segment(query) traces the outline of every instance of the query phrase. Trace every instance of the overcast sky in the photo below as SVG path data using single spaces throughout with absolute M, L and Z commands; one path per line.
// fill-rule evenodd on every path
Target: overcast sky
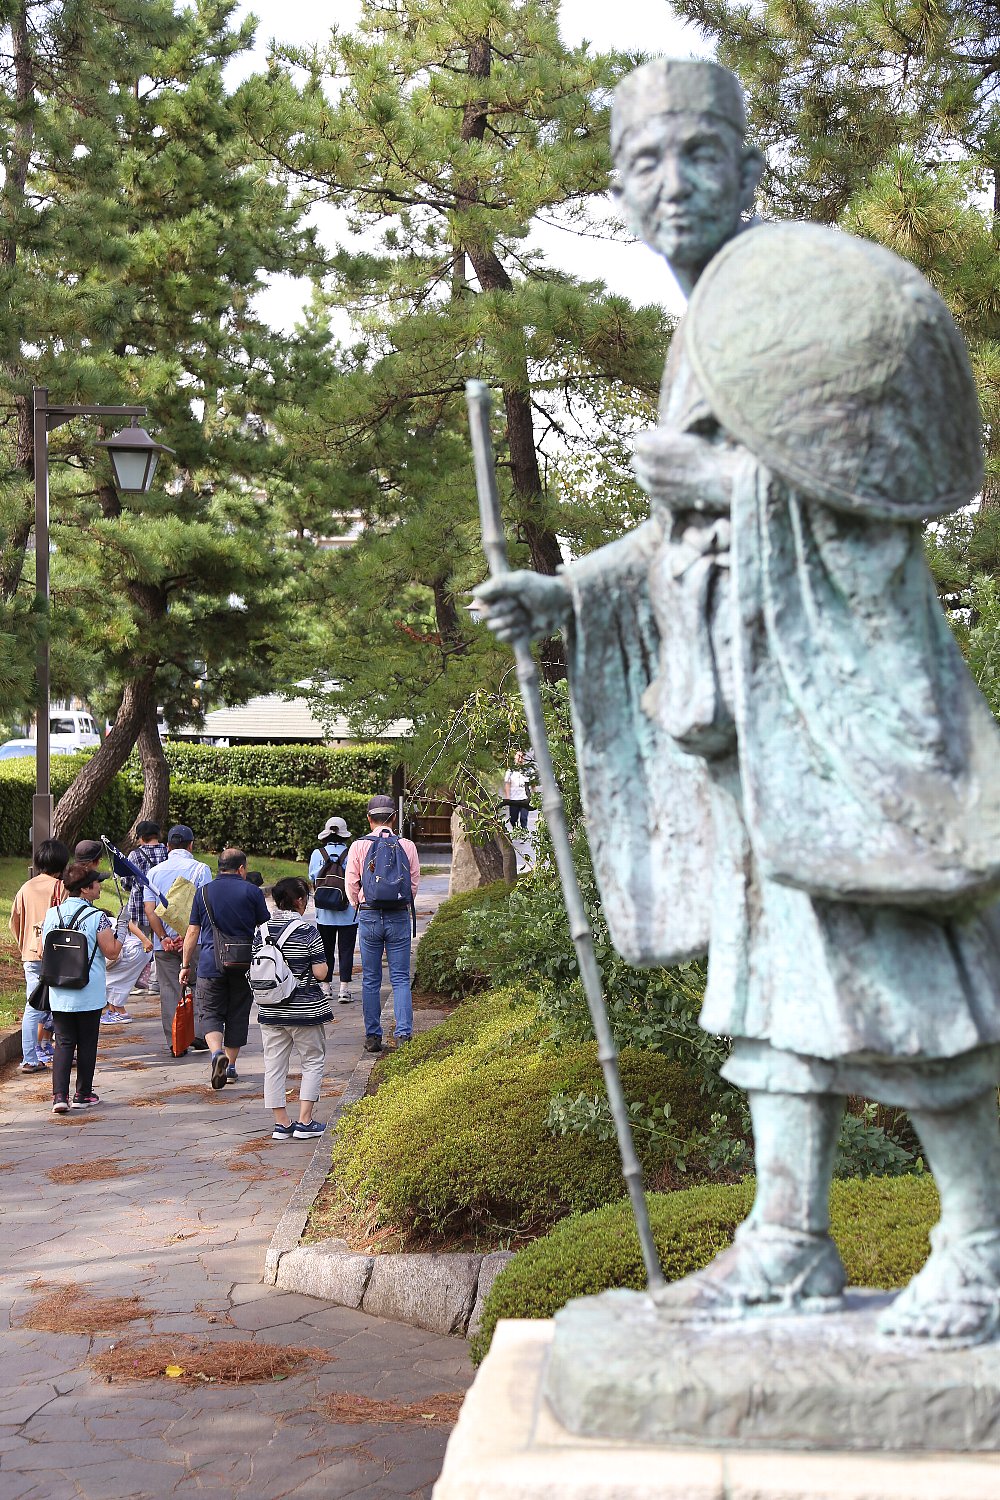
M 566 44 L 577 45 L 586 40 L 598 50 L 614 48 L 681 57 L 710 55 L 710 50 L 695 30 L 678 21 L 664 0 L 562 0 L 561 29 Z M 603 280 L 612 291 L 626 294 L 635 302 L 658 303 L 678 313 L 684 304 L 662 260 L 642 245 L 610 243 L 606 240 L 582 238 L 557 229 L 541 229 L 536 239 L 552 262 L 583 278 Z M 238 8 L 238 17 L 251 12 L 259 21 L 255 53 L 235 63 L 228 74 L 232 83 L 263 65 L 270 40 L 304 45 L 324 39 L 330 25 L 349 30 L 360 14 L 359 0 L 334 0 L 330 6 L 317 5 L 314 0 L 255 0 Z M 290 277 L 277 277 L 257 304 L 274 326 L 292 328 L 309 294 L 308 284 Z M 335 238 L 335 220 L 318 221 L 325 240 Z

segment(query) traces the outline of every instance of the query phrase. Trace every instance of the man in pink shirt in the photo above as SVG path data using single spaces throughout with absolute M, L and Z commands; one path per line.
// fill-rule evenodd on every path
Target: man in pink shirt
M 378 795 L 370 800 L 367 810 L 371 834 L 350 844 L 346 862 L 345 883 L 348 902 L 358 910 L 359 942 L 362 966 L 362 1006 L 366 1030 L 365 1051 L 378 1053 L 382 1048 L 381 1007 L 380 1000 L 383 952 L 387 960 L 392 991 L 397 1045 L 410 1039 L 412 1032 L 412 1003 L 410 973 L 411 940 L 414 922 L 414 901 L 420 880 L 420 867 L 416 847 L 411 841 L 394 834 L 395 804 L 390 796 Z M 388 847 L 376 849 L 376 841 L 388 841 Z

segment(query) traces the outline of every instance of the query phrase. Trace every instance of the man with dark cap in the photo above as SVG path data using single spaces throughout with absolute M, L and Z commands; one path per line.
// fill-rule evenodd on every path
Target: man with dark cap
M 168 830 L 166 859 L 150 869 L 144 909 L 154 940 L 155 960 L 161 1007 L 161 1021 L 168 1051 L 171 1047 L 173 1024 L 181 989 L 180 971 L 183 942 L 195 896 L 199 888 L 213 878 L 210 867 L 193 856 L 194 831 L 187 825 L 175 825 Z
M 971 505 L 982 483 L 981 414 L 967 353 L 947 308 L 914 268 L 882 248 L 816 225 L 741 225 L 756 167 L 743 144 L 738 82 L 716 64 L 653 62 L 635 71 L 616 91 L 611 138 L 629 225 L 666 258 L 691 303 L 671 345 L 656 428 L 636 441 L 635 472 L 651 500 L 651 520 L 549 579 L 517 571 L 480 588 L 498 635 L 523 640 L 564 628 L 583 801 L 612 940 L 628 962 L 652 967 L 711 951 L 702 1026 L 733 1041 L 723 1075 L 750 1095 L 757 1186 L 752 1214 L 712 1265 L 655 1293 L 665 1316 L 705 1321 L 773 1311 L 829 1312 L 839 1307 L 846 1276 L 829 1229 L 828 1195 L 846 1094 L 908 1110 L 940 1190 L 942 1213 L 927 1264 L 880 1318 L 881 1331 L 953 1347 L 993 1339 L 1000 1327 L 1000 1145 L 995 1098 L 1000 1072 L 1000 757 L 996 724 L 968 672 L 937 602 L 922 550 L 925 520 Z
M 97 869 L 104 855 L 104 847 L 100 841 L 91 839 L 83 839 L 76 845 L 73 856 L 74 860 L 95 870 Z
M 396 805 L 391 797 L 383 794 L 371 798 L 367 810 L 371 834 L 350 844 L 345 871 L 346 898 L 357 911 L 362 969 L 362 1005 L 366 1030 L 365 1051 L 380 1052 L 382 1045 L 381 1008 L 382 960 L 385 953 L 392 987 L 396 1045 L 410 1040 L 413 1025 L 410 964 L 415 899 L 420 877 L 420 864 L 415 844 L 395 834 Z
M 166 860 L 168 851 L 161 839 L 161 827 L 156 821 L 142 820 L 135 827 L 136 845 L 129 857 L 131 863 L 145 875 L 153 868 Z M 128 916 L 130 921 L 149 935 L 149 925 L 145 910 L 145 901 L 150 889 L 138 880 L 125 881 L 129 889 Z M 158 989 L 158 984 L 150 978 L 152 965 L 151 960 L 137 980 L 135 988 L 141 991 Z

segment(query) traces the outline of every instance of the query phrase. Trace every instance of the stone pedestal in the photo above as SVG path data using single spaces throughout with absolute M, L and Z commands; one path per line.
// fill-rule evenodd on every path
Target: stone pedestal
M 559 1420 L 574 1433 L 652 1443 L 816 1450 L 994 1452 L 1000 1451 L 1000 1342 L 951 1351 L 931 1350 L 917 1340 L 883 1340 L 876 1330 L 878 1312 L 891 1301 L 891 1293 L 849 1291 L 842 1311 L 824 1315 L 766 1316 L 702 1325 L 668 1321 L 644 1293 L 616 1290 L 572 1301 L 558 1313 L 544 1392 Z
M 490 1352 L 466 1398 L 434 1494 L 434 1500 L 996 1500 L 1000 1492 L 1000 1463 L 996 1454 L 786 1452 L 637 1443 L 573 1436 L 555 1417 L 542 1391 L 555 1328 L 551 1321 L 506 1321 L 499 1323 Z

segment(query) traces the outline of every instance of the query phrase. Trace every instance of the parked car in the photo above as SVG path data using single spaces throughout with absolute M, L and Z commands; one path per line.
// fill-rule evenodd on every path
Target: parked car
M 36 751 L 36 744 L 34 740 L 26 739 L 13 739 L 0 745 L 0 760 L 27 757 L 34 758 Z M 50 748 L 52 754 L 71 754 L 74 747 L 52 744 Z
M 100 745 L 100 737 L 96 724 L 88 712 L 77 710 L 54 710 L 50 712 L 50 744 L 52 748 L 63 747 L 70 751 Z

